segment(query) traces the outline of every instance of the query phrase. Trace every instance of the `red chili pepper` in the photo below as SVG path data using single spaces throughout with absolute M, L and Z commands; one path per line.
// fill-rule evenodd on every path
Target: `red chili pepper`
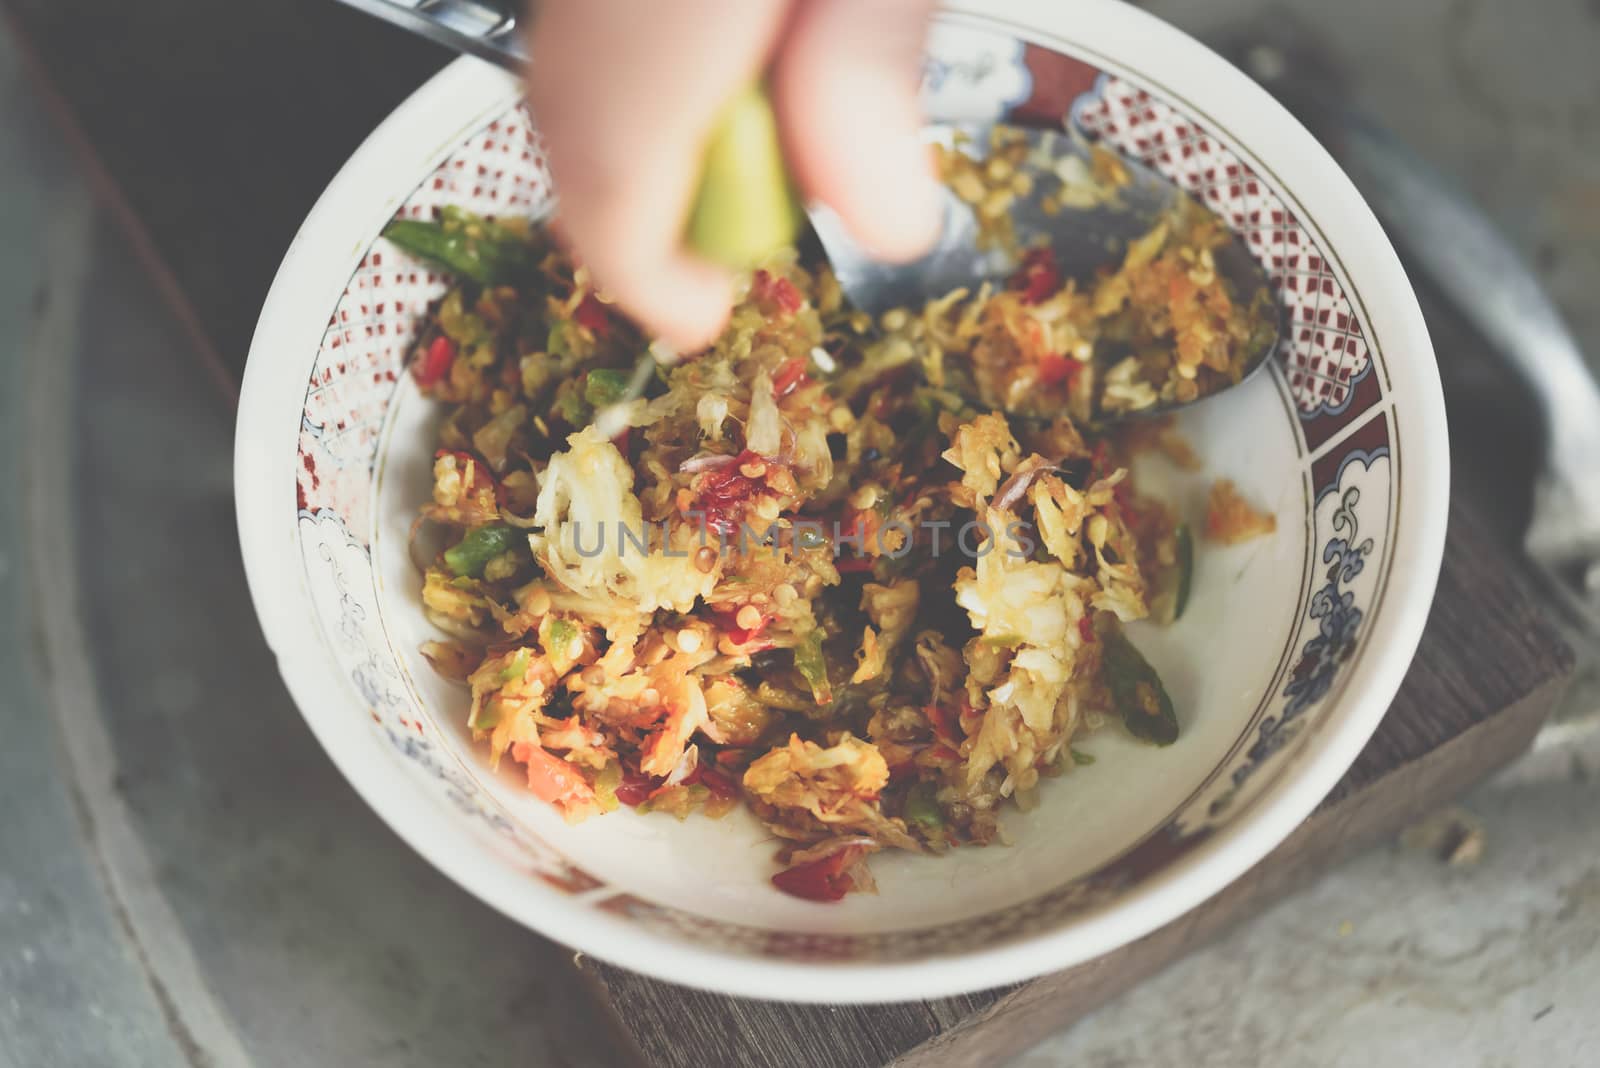
M 1086 643 L 1092 643 L 1096 638 L 1094 627 L 1090 616 L 1087 613 L 1078 620 L 1078 627 L 1081 639 Z
M 773 390 L 775 397 L 781 400 L 790 393 L 808 384 L 809 378 L 805 370 L 807 361 L 801 357 L 792 357 L 780 366 L 773 380 Z
M 936 704 L 930 704 L 923 709 L 933 727 L 935 733 L 940 739 L 948 742 L 957 738 L 952 728 L 949 711 Z
M 1009 281 L 1011 288 L 1021 290 L 1023 302 L 1031 305 L 1040 303 L 1054 295 L 1061 287 L 1060 269 L 1050 248 L 1037 248 L 1026 253 L 1018 270 Z
M 573 314 L 574 321 L 599 337 L 606 337 L 609 333 L 611 324 L 609 314 L 602 303 L 591 292 L 578 304 Z
M 447 336 L 440 334 L 431 343 L 425 352 L 422 359 L 415 364 L 413 372 L 417 384 L 425 389 L 440 382 L 451 368 L 457 350 L 455 344 Z
M 764 270 L 757 270 L 752 279 L 751 292 L 756 301 L 764 306 L 764 310 L 790 315 L 800 310 L 804 303 L 803 296 L 788 278 L 780 276 L 775 276 Z
M 1047 354 L 1041 358 L 1039 365 L 1039 379 L 1043 385 L 1052 386 L 1065 382 L 1070 389 L 1081 372 L 1084 365 L 1078 361 L 1066 356 L 1055 354 Z
M 766 486 L 763 478 L 753 479 L 743 474 L 740 467 L 757 462 L 769 465 L 776 463 L 749 450 L 745 450 L 731 461 L 702 475 L 699 484 L 699 510 L 704 513 L 706 525 L 723 539 L 729 539 L 738 533 L 740 505 Z
M 622 781 L 615 790 L 617 800 L 630 807 L 634 807 L 646 801 L 660 786 L 664 779 L 650 776 L 635 770 L 625 770 Z
M 702 762 L 683 780 L 686 785 L 700 784 L 706 786 L 714 796 L 723 799 L 737 799 L 740 795 L 740 789 L 734 782 L 717 770 Z
M 763 613 L 759 622 L 753 628 L 742 628 L 735 622 L 737 609 L 722 609 L 713 611 L 712 615 L 734 644 L 743 646 L 761 634 L 775 616 Z
M 779 889 L 794 896 L 809 900 L 827 902 L 838 901 L 853 888 L 852 881 L 844 872 L 864 851 L 862 846 L 848 846 L 825 858 L 792 867 L 773 876 L 771 881 Z
M 934 746 L 927 751 L 930 756 L 941 762 L 956 763 L 961 759 L 958 752 L 949 746 L 940 744 Z

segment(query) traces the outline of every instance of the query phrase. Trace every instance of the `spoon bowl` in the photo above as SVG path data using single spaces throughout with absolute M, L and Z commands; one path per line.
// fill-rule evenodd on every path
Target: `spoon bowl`
M 924 128 L 926 141 L 953 149 L 988 145 L 994 131 L 1025 140 L 1029 148 L 1019 168 L 1028 176 L 1023 192 L 1015 195 L 1007 209 L 1019 249 L 1049 246 L 1064 276 L 1090 282 L 1099 270 L 1119 265 L 1130 244 L 1182 208 L 1192 198 L 1174 183 L 1133 160 L 1114 156 L 1120 179 L 1113 184 L 1095 178 L 1104 168 L 1095 153 L 1107 153 L 1075 132 L 991 124 L 937 123 Z M 853 240 L 838 217 L 824 205 L 812 206 L 808 217 L 846 298 L 856 307 L 875 316 L 896 306 L 918 306 L 960 287 L 974 288 L 984 282 L 1002 284 L 1019 267 L 1014 253 L 981 240 L 979 218 L 973 206 L 946 184 L 943 188 L 943 223 L 940 238 L 923 257 L 908 263 L 886 264 Z M 1239 300 L 1271 289 L 1265 271 L 1237 239 L 1231 239 L 1213 252 L 1218 271 Z M 1256 333 L 1239 382 L 1265 366 L 1282 333 L 1282 313 L 1275 300 L 1269 328 Z M 1161 401 L 1153 406 L 1126 412 L 1104 411 L 1100 422 L 1158 415 L 1196 402 Z M 1199 401 L 1223 391 L 1224 387 L 1201 395 Z

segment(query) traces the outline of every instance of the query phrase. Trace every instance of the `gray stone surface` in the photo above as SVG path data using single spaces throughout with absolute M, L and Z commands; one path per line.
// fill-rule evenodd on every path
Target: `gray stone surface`
M 0 171 L 8 177 L 0 213 L 0 436 L 8 462 L 0 507 L 0 947 L 0 1066 L 377 1065 L 593 1064 L 606 1055 L 603 1032 L 573 980 L 566 950 L 506 920 L 450 884 L 391 834 L 338 776 L 285 694 L 253 616 L 238 555 L 231 490 L 231 420 L 115 226 L 97 211 L 0 43 Z
M 0 1041 L 0 1066 L 222 1064 L 591 1064 L 607 1057 L 601 1026 L 571 986 L 563 950 L 489 912 L 408 852 L 343 784 L 293 710 L 260 639 L 240 574 L 228 482 L 230 426 L 119 236 L 94 208 L 0 42 L 0 444 L 7 459 L 0 502 Z M 1570 731 L 1464 801 L 1486 830 L 1485 859 L 1460 869 L 1401 845 L 1375 850 L 1020 1059 L 1025 1066 L 1446 1064 L 1465 1067 L 1600 1064 L 1600 823 L 1600 740 Z M 1425 153 L 1458 174 L 1529 251 L 1593 353 L 1600 347 L 1600 79 L 1597 4 L 1566 0 L 1514 5 L 1483 0 L 1348 0 L 1344 3 L 1156 0 L 1146 6 L 1213 41 L 1292 21 L 1334 56 L 1353 94 Z M 1493 376 L 1442 345 L 1447 381 L 1465 391 Z
M 31 353 L 46 341 L 53 307 L 81 285 L 87 199 L 56 142 L 25 95 L 13 57 L 0 40 L 0 167 L 7 180 L 0 201 L 0 382 L 0 455 L 6 457 L 0 505 L 0 811 L 0 1004 L 0 1065 L 23 1067 L 57 1064 L 102 1065 L 175 1062 L 181 1055 L 155 985 L 150 982 L 101 877 L 94 854 L 84 848 L 85 830 L 71 778 L 64 775 L 50 709 L 41 692 L 33 607 L 53 593 L 48 576 L 31 575 L 22 541 L 24 471 L 33 454 L 24 441 L 23 414 L 27 389 L 20 388 Z

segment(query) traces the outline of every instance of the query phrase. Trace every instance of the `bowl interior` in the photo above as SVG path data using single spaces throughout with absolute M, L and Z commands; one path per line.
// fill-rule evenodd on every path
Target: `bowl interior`
M 1231 548 L 1200 542 L 1189 612 L 1170 629 L 1140 623 L 1129 631 L 1159 670 L 1180 710 L 1181 739 L 1167 750 L 1142 746 L 1111 724 L 1080 744 L 1096 761 L 1044 786 L 1039 808 L 1005 818 L 1011 846 L 958 850 L 941 859 L 879 855 L 872 864 L 881 892 L 822 907 L 774 890 L 773 843 L 749 814 L 683 821 L 622 811 L 572 827 L 525 791 L 511 762 L 496 775 L 464 729 L 465 691 L 438 678 L 416 650 L 430 637 L 406 544 L 412 518 L 427 493 L 436 411 L 402 371 L 414 324 L 447 283 L 375 235 L 389 214 L 424 216 L 446 203 L 485 213 L 547 213 L 552 195 L 537 136 L 511 82 L 474 65 L 455 65 L 394 115 L 335 182 L 286 259 L 252 352 L 239 433 L 240 518 L 253 593 L 292 691 L 341 768 L 402 834 L 464 884 L 533 927 L 633 967 L 693 983 L 774 995 L 868 1000 L 972 988 L 1059 967 L 1142 933 L 1201 899 L 1267 851 L 1338 777 L 1379 719 L 1414 645 L 1437 568 L 1442 529 L 1410 534 L 1401 523 L 1400 420 L 1424 425 L 1439 391 L 1409 289 L 1395 294 L 1389 259 L 1352 265 L 1326 235 L 1334 226 L 1377 233 L 1362 205 L 1309 188 L 1334 170 L 1324 156 L 1302 165 L 1298 184 L 1278 175 L 1286 149 L 1267 139 L 1289 119 L 1252 124 L 1266 97 L 1233 100 L 1243 77 L 1171 30 L 1117 5 L 1092 4 L 1098 29 L 1009 0 L 1000 15 L 943 17 L 931 39 L 924 87 L 933 118 L 1073 124 L 1181 182 L 1228 221 L 1267 269 L 1292 320 L 1271 371 L 1180 417 L 1206 467 L 1196 474 L 1147 456 L 1135 474 L 1201 528 L 1210 479 L 1223 475 L 1278 519 L 1276 535 Z M 794 984 L 795 967 L 905 964 L 954 954 L 993 964 L 883 991 L 872 979 L 806 988 Z M 1442 473 L 1441 438 L 1408 437 L 1418 470 Z M 1180 60 L 1218 78 L 1167 85 L 1161 76 Z M 285 486 L 292 466 L 295 504 L 255 485 Z M 310 372 L 290 386 L 268 359 Z M 1049 951 L 1025 956 L 1003 948 L 1032 941 Z M 1413 569 L 1388 582 L 1398 555 Z

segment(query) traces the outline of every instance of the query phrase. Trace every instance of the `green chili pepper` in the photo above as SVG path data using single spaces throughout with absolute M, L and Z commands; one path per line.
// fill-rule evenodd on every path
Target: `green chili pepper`
M 384 228 L 382 235 L 407 252 L 431 262 L 455 274 L 484 286 L 498 285 L 514 281 L 527 264 L 527 247 L 519 242 L 490 235 L 480 224 L 476 227 L 451 220 L 436 222 L 414 219 L 395 219 Z
M 522 678 L 526 673 L 531 660 L 532 653 L 530 649 L 524 647 L 518 649 L 502 670 L 501 679 L 502 684 L 507 684 Z
M 1161 746 L 1170 745 L 1178 739 L 1179 725 L 1172 702 L 1153 668 L 1119 629 L 1108 629 L 1103 635 L 1103 665 L 1108 688 L 1128 730 L 1137 738 Z
M 795 667 L 810 686 L 814 699 L 818 705 L 827 705 L 832 703 L 833 698 L 823 650 L 823 636 L 820 628 L 814 628 L 805 635 L 793 651 Z
M 1096 759 L 1093 755 L 1080 751 L 1072 747 L 1069 751 L 1073 763 L 1079 766 L 1086 766 L 1094 764 Z
M 552 619 L 548 626 L 548 638 L 547 647 L 552 655 L 565 657 L 578 633 L 577 628 L 574 624 L 564 619 Z
M 615 791 L 621 783 L 623 776 L 622 767 L 619 761 L 612 759 L 596 775 L 593 784 L 593 789 L 602 812 L 613 812 L 620 804 Z
M 469 717 L 468 727 L 473 730 L 493 730 L 501 721 L 501 710 L 499 698 L 495 696 L 491 696 L 482 702 L 475 713 Z
M 935 784 L 927 782 L 918 782 L 910 791 L 907 796 L 904 809 L 904 817 L 907 822 L 930 833 L 938 831 L 943 825 L 942 813 L 936 797 L 937 791 Z
M 1192 581 L 1194 562 L 1194 550 L 1191 532 L 1187 523 L 1179 523 L 1176 529 L 1176 555 L 1177 581 L 1173 617 L 1174 621 L 1182 616 L 1189 598 Z
M 584 399 L 597 410 L 622 399 L 626 395 L 629 375 L 625 372 L 615 369 L 596 369 L 588 372 L 585 382 L 584 391 Z
M 787 172 L 774 113 L 764 87 L 758 84 L 741 91 L 727 106 L 707 146 L 694 204 L 689 217 L 686 236 L 689 246 L 709 260 L 734 269 L 748 268 L 794 242 L 802 220 L 798 199 Z
M 497 524 L 473 529 L 459 543 L 444 552 L 446 566 L 457 576 L 480 576 L 489 561 L 507 551 L 515 544 L 517 532 L 508 525 Z

